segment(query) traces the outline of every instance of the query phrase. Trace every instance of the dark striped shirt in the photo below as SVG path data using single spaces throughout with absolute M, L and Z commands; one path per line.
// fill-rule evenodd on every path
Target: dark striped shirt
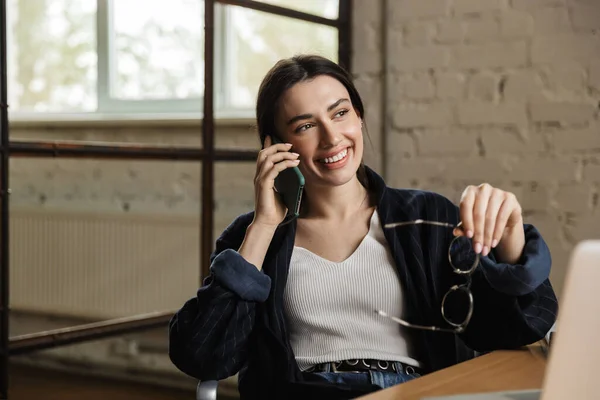
M 236 252 L 254 215 L 250 213 L 239 217 L 220 235 L 211 258 L 211 273 L 195 296 L 179 310 L 170 323 L 170 356 L 173 363 L 185 373 L 201 380 L 222 379 L 239 372 L 239 387 L 242 398 L 289 398 L 290 393 L 299 396 L 322 395 L 331 398 L 350 398 L 362 394 L 351 389 L 306 381 L 307 377 L 298 368 L 289 340 L 289 333 L 284 314 L 283 298 L 294 241 L 296 227 L 294 223 L 281 226 L 274 235 L 261 271 L 247 262 Z M 551 261 L 549 249 L 538 231 L 532 225 L 525 225 L 526 245 L 519 264 L 512 265 L 496 262 L 493 251 L 481 260 L 481 265 L 472 275 L 472 289 L 474 300 L 474 312 L 468 328 L 460 335 L 422 331 L 409 331 L 417 353 L 417 357 L 430 372 L 470 359 L 478 352 L 521 347 L 543 338 L 555 322 L 558 305 L 549 280 Z M 463 278 L 453 273 L 448 261 L 448 246 L 452 237 L 451 230 L 429 225 L 410 225 L 384 231 L 397 269 L 404 296 L 404 318 L 415 324 L 445 326 L 440 309 L 442 298 L 452 285 L 465 282 Z M 393 189 L 386 186 L 381 177 L 367 168 L 369 189 L 376 195 L 378 212 L 382 224 L 421 219 L 458 224 L 458 207 L 441 195 L 426 191 Z

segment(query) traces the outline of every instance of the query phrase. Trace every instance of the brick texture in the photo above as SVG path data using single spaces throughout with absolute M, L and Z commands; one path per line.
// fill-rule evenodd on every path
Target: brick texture
M 587 34 L 579 33 L 577 34 L 551 34 L 533 38 L 532 42 L 531 59 L 534 64 L 558 64 L 566 60 L 580 62 L 584 63 L 599 57 L 600 53 L 600 37 L 592 33 Z
M 501 9 L 506 7 L 508 0 L 488 0 L 484 1 L 476 0 L 454 0 L 454 5 L 453 10 L 455 14 L 476 13 L 493 10 Z
M 527 46 L 525 42 L 521 41 L 514 42 L 511 41 L 507 42 L 494 42 L 485 44 L 459 45 L 451 49 L 451 66 L 455 68 L 464 69 L 506 68 L 516 68 L 524 66 L 527 62 Z
M 564 263 L 577 240 L 600 237 L 598 228 L 600 180 L 600 38 L 600 2 L 576 0 L 463 0 L 440 2 L 412 0 L 387 3 L 394 20 L 384 31 L 390 34 L 402 26 L 403 40 L 394 40 L 386 55 L 390 68 L 383 72 L 393 84 L 387 92 L 389 126 L 394 129 L 386 140 L 385 167 L 389 183 L 438 191 L 456 201 L 465 185 L 488 182 L 517 194 L 530 222 L 539 223 L 557 263 L 552 273 L 553 283 L 560 293 L 565 271 Z
M 577 239 L 599 238 L 600 138 L 599 104 L 600 100 L 600 2 L 571 0 L 402 0 L 386 2 L 371 0 L 353 2 L 353 28 L 352 71 L 365 104 L 369 139 L 365 139 L 365 161 L 384 175 L 391 186 L 424 188 L 440 192 L 456 202 L 465 185 L 487 182 L 515 193 L 526 211 L 527 221 L 540 225 L 556 261 L 552 275 L 554 285 L 560 293 L 567 257 Z M 129 212 L 198 215 L 200 209 L 201 169 L 198 163 L 13 159 L 11 163 L 11 206 L 121 213 Z M 200 146 L 200 127 L 136 127 L 130 123 L 126 126 L 47 129 L 11 128 L 12 139 L 54 139 Z M 252 181 L 254 162 L 233 164 L 217 163 L 216 173 L 215 232 L 219 233 L 236 214 L 253 208 Z M 257 149 L 259 143 L 251 126 L 218 127 L 217 148 Z

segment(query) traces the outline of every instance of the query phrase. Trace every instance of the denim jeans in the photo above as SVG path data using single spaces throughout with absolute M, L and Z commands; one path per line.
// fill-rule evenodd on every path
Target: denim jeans
M 310 374 L 316 377 L 319 377 L 333 384 L 354 386 L 369 385 L 375 385 L 383 389 L 409 381 L 420 376 L 418 373 L 407 374 L 403 372 L 386 371 L 337 372 L 333 372 L 328 371 L 324 372 L 314 372 Z M 402 369 L 401 365 L 398 362 L 397 371 L 401 371 Z

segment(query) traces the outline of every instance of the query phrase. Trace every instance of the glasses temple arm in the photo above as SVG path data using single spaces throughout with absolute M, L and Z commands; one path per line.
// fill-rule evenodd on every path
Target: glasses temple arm
M 388 318 L 401 325 L 408 328 L 413 328 L 425 330 L 442 332 L 453 333 L 457 333 L 457 330 L 453 329 L 447 329 L 441 328 L 434 326 L 427 326 L 408 323 L 408 322 L 396 317 L 390 315 L 380 310 L 375 310 L 375 314 L 376 313 L 383 317 Z

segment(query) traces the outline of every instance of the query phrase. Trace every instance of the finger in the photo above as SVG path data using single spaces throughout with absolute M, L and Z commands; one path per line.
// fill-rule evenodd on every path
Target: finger
M 291 148 L 292 145 L 288 143 L 284 144 L 279 143 L 277 144 L 268 146 L 259 151 L 257 159 L 257 170 L 260 170 L 260 165 L 266 161 L 268 157 L 279 152 L 288 152 Z M 267 141 L 265 139 L 265 144 Z
M 492 248 L 495 248 L 502 238 L 505 228 L 509 218 L 512 213 L 515 206 L 514 201 L 508 196 L 503 202 L 498 212 L 498 215 L 492 241 Z
M 258 172 L 258 179 L 260 179 L 268 174 L 271 169 L 275 166 L 286 160 L 299 160 L 299 154 L 290 152 L 279 152 L 272 155 L 268 155 L 264 161 L 260 163 L 260 168 Z
M 278 163 L 284 160 L 294 160 L 299 158 L 299 154 L 294 152 L 290 152 L 286 151 L 282 152 L 281 151 L 271 155 L 267 155 L 264 164 L 272 163 L 273 165 Z
M 267 147 L 266 147 L 259 152 L 259 155 L 258 160 L 260 161 L 265 159 L 269 156 L 274 154 L 278 152 L 286 152 L 290 150 L 292 145 L 290 144 L 286 144 L 278 143 Z
M 280 172 L 288 168 L 294 167 L 298 165 L 300 161 L 300 160 L 295 159 L 297 160 L 285 160 L 276 164 L 274 164 L 272 168 L 265 174 L 265 179 L 272 180 L 274 181 L 277 176 L 278 176 Z
M 487 185 L 482 185 L 478 188 L 473 209 L 473 224 L 474 228 L 473 243 L 473 247 L 476 253 L 480 254 L 483 248 L 484 233 L 486 218 L 486 213 L 492 188 Z
M 462 221 L 460 222 L 459 222 L 453 230 L 453 235 L 457 237 L 462 236 L 466 236 L 466 233 L 465 233 Z
M 280 151 L 289 151 L 293 144 L 289 143 L 281 143 L 279 142 L 273 143 L 269 135 L 269 139 L 268 141 L 269 145 L 268 146 L 266 145 L 267 141 L 266 139 L 265 141 L 265 145 L 263 150 L 269 150 L 273 152 Z
M 487 257 L 492 247 L 492 243 L 494 236 L 499 210 L 505 200 L 504 192 L 497 190 L 492 190 L 492 193 L 489 199 L 486 212 L 483 244 L 482 255 Z
M 460 204 L 460 219 L 463 227 L 462 231 L 465 233 L 467 237 L 472 238 L 474 230 L 473 221 L 473 215 L 472 215 L 475 198 L 475 187 L 469 186 L 463 193 Z

